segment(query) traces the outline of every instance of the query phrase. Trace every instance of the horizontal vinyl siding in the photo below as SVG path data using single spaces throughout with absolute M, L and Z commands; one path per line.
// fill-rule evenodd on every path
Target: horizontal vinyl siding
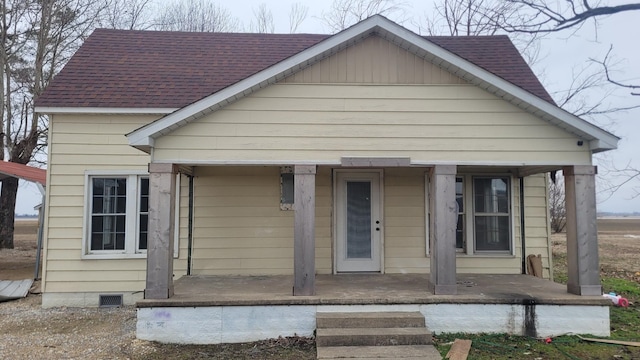
M 563 163 L 590 164 L 589 146 L 578 147 L 576 137 L 472 85 L 391 85 L 275 84 L 156 140 L 154 158 L 158 160 L 191 159 L 195 161 L 269 161 L 286 163 L 290 161 L 314 161 L 328 163 L 339 163 L 342 156 L 395 156 L 410 157 L 412 161 L 465 163 L 474 162 L 494 164 L 504 162 L 524 164 Z
M 114 260 L 82 259 L 83 221 L 85 210 L 85 170 L 145 171 L 149 160 L 149 156 L 129 146 L 125 134 L 156 119 L 149 116 L 104 115 L 100 116 L 66 115 L 54 115 L 50 122 L 47 200 L 43 288 L 46 292 L 140 291 L 144 289 L 146 273 L 146 259 L 120 259 Z M 186 271 L 186 243 L 188 207 L 188 181 L 184 175 L 181 179 L 180 220 L 181 228 L 180 259 L 174 262 L 177 277 Z
M 425 168 L 400 168 L 396 169 L 385 169 L 384 176 L 384 208 L 385 273 L 424 273 L 429 272 L 429 260 L 426 256 L 425 219 L 425 204 L 424 200 L 425 180 Z
M 268 275 L 293 273 L 293 225 L 294 212 L 280 210 L 280 167 L 275 167 L 196 167 L 194 228 L 193 273 L 205 275 Z M 331 169 L 320 167 L 316 177 L 316 272 L 321 273 L 331 273 Z

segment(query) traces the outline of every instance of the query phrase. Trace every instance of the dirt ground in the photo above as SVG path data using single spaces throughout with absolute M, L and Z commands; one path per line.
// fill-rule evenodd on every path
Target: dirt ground
M 0 250 L 0 280 L 17 280 L 33 278 L 35 269 L 36 249 L 36 241 L 38 228 L 38 224 L 37 220 L 30 220 L 17 220 L 14 231 L 14 249 L 4 249 Z
M 131 307 L 119 309 L 74 309 L 68 308 L 40 309 L 40 297 L 37 293 L 20 300 L 0 303 L 0 359 L 32 359 L 37 358 L 60 359 L 284 359 L 315 359 L 315 345 L 312 339 L 299 338 L 281 339 L 254 343 L 201 346 L 166 345 L 135 340 L 135 309 Z M 601 267 L 603 274 L 631 279 L 640 282 L 640 218 L 628 219 L 606 219 L 598 221 Z M 16 222 L 15 250 L 0 249 L 0 280 L 12 280 L 32 278 L 34 274 L 36 245 L 37 221 L 20 221 Z M 560 265 L 566 257 L 566 235 L 556 234 L 552 236 L 554 256 L 559 258 Z M 558 273 L 566 273 L 566 269 L 559 269 Z
M 600 265 L 603 276 L 610 276 L 626 278 L 640 283 L 640 218 L 607 218 L 598 220 L 598 233 Z M 554 257 L 559 257 L 560 261 L 556 261 L 556 266 L 563 266 L 566 264 L 562 260 L 566 259 L 566 234 L 552 234 L 552 240 Z M 559 269 L 556 273 L 567 272 L 563 269 Z

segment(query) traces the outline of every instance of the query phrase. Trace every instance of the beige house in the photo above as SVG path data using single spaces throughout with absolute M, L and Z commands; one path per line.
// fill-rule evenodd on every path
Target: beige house
M 335 35 L 239 34 L 96 30 L 37 101 L 37 111 L 50 115 L 43 288 L 43 306 L 95 306 L 116 293 L 127 305 L 142 299 L 170 299 L 174 294 L 174 280 L 187 276 L 289 276 L 295 297 L 322 296 L 315 284 L 316 276 L 351 274 L 429 274 L 425 282 L 414 285 L 434 295 L 458 293 L 458 276 L 486 274 L 523 275 L 527 255 L 541 255 L 544 278 L 552 278 L 548 201 L 548 172 L 563 171 L 566 179 L 568 223 L 569 294 L 600 295 L 597 249 L 593 154 L 616 148 L 619 138 L 557 107 L 507 37 L 422 37 L 382 17 L 375 16 Z

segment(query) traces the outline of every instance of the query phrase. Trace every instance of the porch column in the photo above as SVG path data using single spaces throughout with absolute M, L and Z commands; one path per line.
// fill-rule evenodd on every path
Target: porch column
M 430 226 L 431 230 L 430 239 L 430 249 L 431 253 L 430 270 L 431 290 L 437 295 L 448 295 L 457 294 L 456 275 L 456 240 L 457 210 L 455 194 L 456 177 L 457 167 L 453 165 L 436 165 L 431 170 L 430 192 L 431 206 Z
M 149 182 L 149 206 L 146 287 L 144 295 L 145 299 L 166 299 L 172 297 L 174 292 L 173 285 L 174 224 L 176 176 L 179 166 L 172 164 L 149 163 L 149 170 L 150 175 Z
M 597 168 L 593 166 L 572 166 L 563 168 L 565 185 L 567 248 L 568 281 L 567 286 L 568 292 L 580 295 L 601 295 L 601 287 L 599 270 L 598 243 L 597 238 L 595 180 Z
M 295 212 L 294 219 L 294 281 L 293 296 L 307 296 L 315 294 L 315 185 L 316 165 L 296 165 L 294 168 L 294 208 Z

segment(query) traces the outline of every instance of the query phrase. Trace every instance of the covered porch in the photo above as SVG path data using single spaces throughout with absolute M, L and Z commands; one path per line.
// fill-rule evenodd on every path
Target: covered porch
M 421 255 L 430 260 L 427 269 L 429 281 L 409 282 L 416 292 L 439 296 L 465 295 L 456 263 L 459 258 L 456 242 L 456 225 L 459 214 L 456 185 L 456 177 L 463 167 L 454 165 L 425 165 L 413 164 L 409 158 L 343 158 L 339 166 L 323 166 L 327 193 L 333 188 L 335 201 L 336 179 L 333 173 L 344 169 L 379 169 L 381 180 L 384 172 L 393 169 L 423 169 L 427 176 L 422 195 L 426 209 L 422 216 L 423 231 L 427 239 L 426 255 Z M 562 166 L 565 177 L 566 195 L 568 251 L 568 283 L 564 292 L 580 295 L 601 295 L 598 262 L 595 199 L 595 166 Z M 176 173 L 185 173 L 192 176 L 194 168 L 186 165 L 151 163 L 149 167 L 150 178 L 149 235 L 146 280 L 145 299 L 168 299 L 174 297 L 173 264 L 176 188 Z M 316 266 L 316 179 L 319 165 L 294 165 L 293 169 L 294 181 L 293 191 L 295 195 L 291 246 L 282 250 L 292 252 L 292 276 L 284 277 L 291 281 L 283 293 L 292 296 L 314 297 L 320 290 L 316 284 L 321 273 Z M 513 167 L 506 171 L 514 180 L 520 178 L 519 190 L 523 191 L 523 179 L 530 175 L 548 172 L 560 168 L 556 166 Z M 333 220 L 327 215 L 325 227 L 333 230 L 333 239 L 328 238 L 328 248 L 336 248 L 335 229 L 340 219 L 335 218 L 336 204 L 331 204 L 324 210 L 329 214 L 334 211 Z M 385 234 L 385 215 L 370 217 L 372 234 Z M 525 237 L 524 215 L 526 204 L 520 199 L 519 210 L 521 239 Z M 513 248 L 502 259 L 512 258 L 517 263 L 517 255 Z M 508 211 L 509 218 L 514 222 L 516 207 Z M 526 249 L 522 239 L 521 255 L 524 264 Z M 327 256 L 327 262 L 336 262 L 337 254 Z M 347 275 L 337 270 L 334 264 L 332 274 Z M 385 274 L 384 265 L 380 271 L 364 271 Z M 518 232 L 512 224 L 511 232 Z M 254 291 L 251 286 L 246 291 Z
M 138 302 L 137 338 L 165 342 L 203 343 L 241 342 L 281 336 L 313 336 L 316 326 L 316 314 L 330 312 L 420 312 L 425 318 L 427 328 L 432 332 L 506 333 L 539 337 L 573 333 L 588 333 L 601 336 L 609 336 L 609 301 L 599 296 L 583 296 L 567 293 L 565 286 L 528 275 L 459 275 L 457 282 L 458 295 L 434 295 L 426 285 L 430 282 L 428 274 L 342 274 L 316 276 L 316 294 L 312 296 L 293 296 L 291 292 L 292 276 L 185 276 L 175 281 L 175 295 L 168 299 L 146 299 Z

